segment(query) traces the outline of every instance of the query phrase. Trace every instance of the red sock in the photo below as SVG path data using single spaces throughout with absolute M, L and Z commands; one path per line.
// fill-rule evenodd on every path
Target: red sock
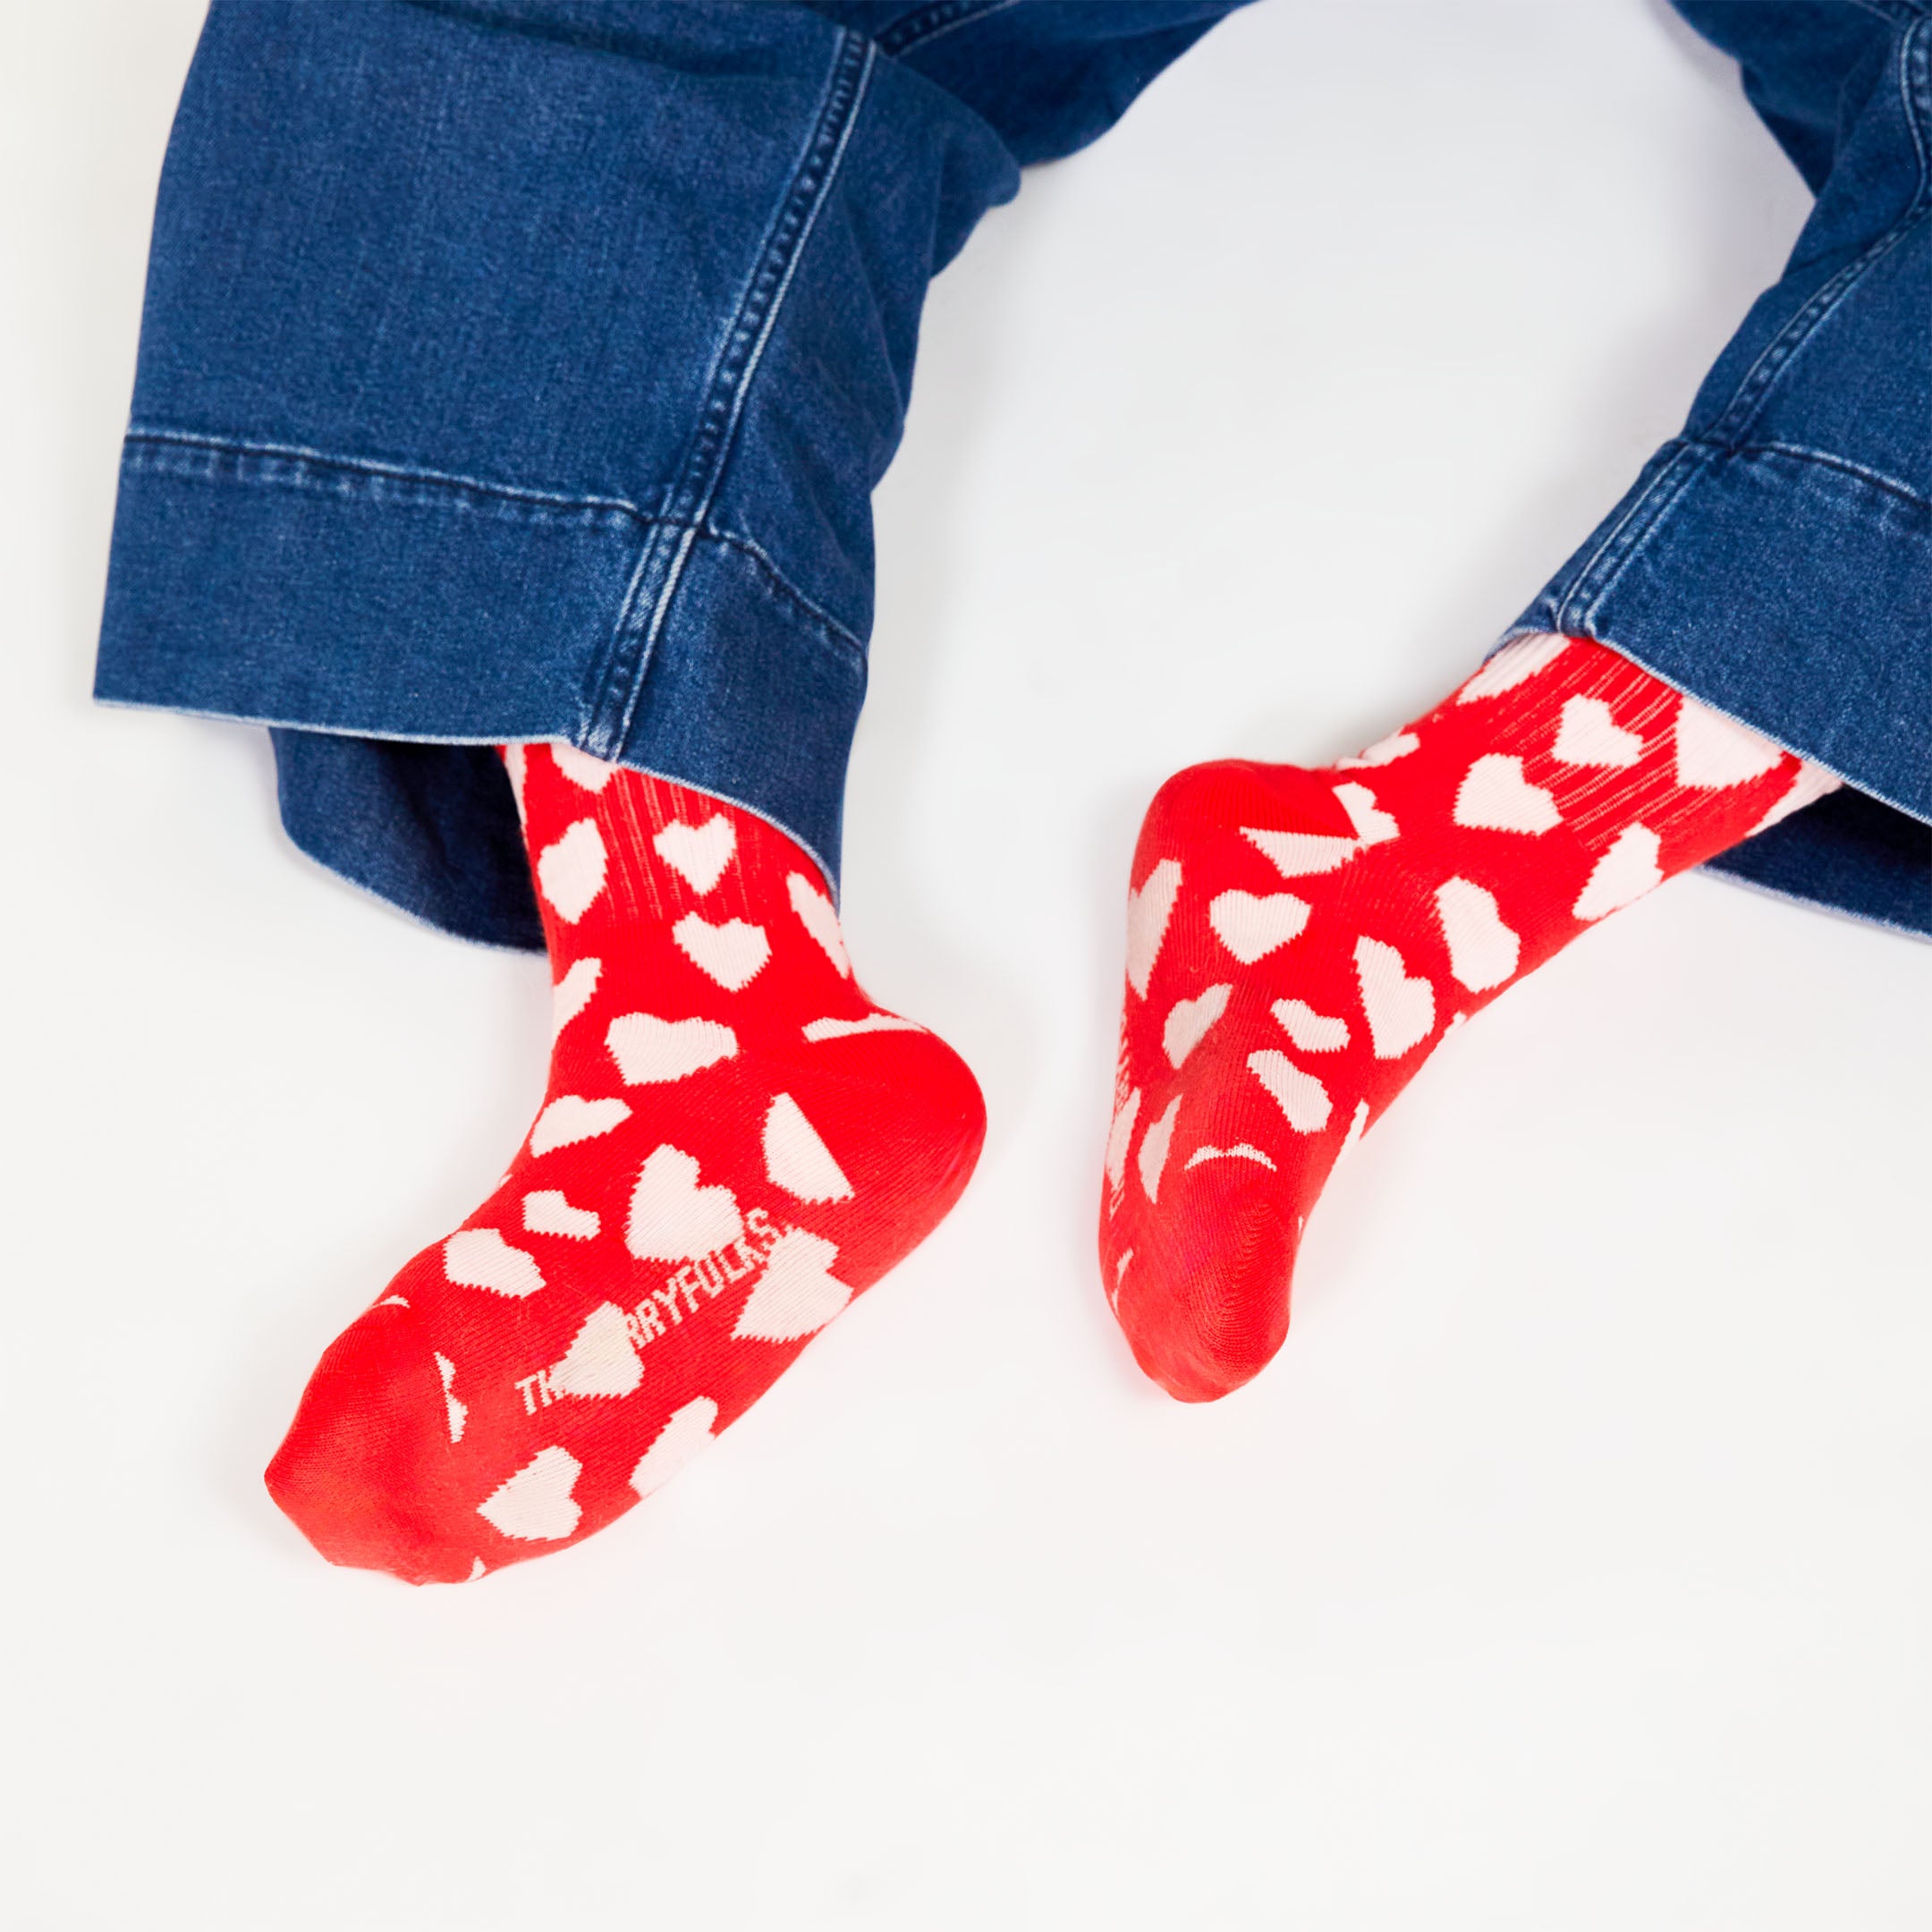
M 274 1498 L 331 1562 L 388 1571 L 414 1582 L 461 1580 L 584 1538 L 624 1512 L 746 1411 L 826 1322 L 931 1232 L 965 1188 L 984 1134 L 983 1104 L 970 1071 L 936 1036 L 874 1007 L 855 983 L 818 870 L 793 842 L 761 820 L 716 800 L 557 748 L 508 750 L 555 976 L 556 1040 L 544 1106 L 506 1176 L 461 1230 L 419 1254 L 324 1355 L 267 1478 Z
M 1108 1296 L 1142 1368 L 1181 1400 L 1210 1400 L 1240 1386 L 1272 1358 L 1287 1331 L 1290 1275 L 1305 1222 L 1335 1161 L 1419 1070 L 1444 1033 L 1610 912 L 1835 787 L 1836 781 L 1591 641 L 1531 635 L 1505 647 L 1435 712 L 1340 766 L 1321 771 L 1231 760 L 1182 771 L 1157 794 L 1139 836 L 1130 903 L 1126 1001 L 1101 1219 L 1100 1254 Z

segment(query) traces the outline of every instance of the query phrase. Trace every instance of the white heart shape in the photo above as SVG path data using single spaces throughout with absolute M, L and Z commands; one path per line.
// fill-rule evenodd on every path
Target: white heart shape
M 1209 908 L 1209 924 L 1224 946 L 1243 964 L 1251 963 L 1295 937 L 1306 926 L 1310 911 L 1309 903 L 1287 893 L 1259 897 L 1237 889 L 1217 894 Z
M 717 1403 L 708 1397 L 697 1397 L 672 1413 L 633 1470 L 629 1482 L 640 1496 L 648 1496 L 680 1471 L 716 1439 L 714 1429 L 719 1411 Z
M 1843 780 L 1819 765 L 1807 761 L 1801 764 L 1790 788 L 1745 836 L 1754 836 L 1821 798 L 1841 788 Z
M 1434 899 L 1450 956 L 1452 974 L 1467 989 L 1479 991 L 1500 986 L 1515 973 L 1520 960 L 1521 937 L 1501 919 L 1496 898 L 1484 888 L 1461 877 L 1453 877 L 1436 888 Z
M 455 1284 L 486 1289 L 503 1295 L 521 1299 L 543 1288 L 546 1282 L 532 1256 L 507 1243 L 498 1232 L 488 1227 L 460 1231 L 444 1243 L 445 1269 L 447 1278 Z
M 597 758 L 565 742 L 551 742 L 549 749 L 555 764 L 564 777 L 579 788 L 599 794 L 616 774 L 617 767 Z
M 733 1331 L 733 1337 L 783 1342 L 812 1334 L 837 1315 L 849 1302 L 852 1291 L 828 1272 L 839 1251 L 835 1243 L 794 1226 L 780 1236 L 769 1252 L 765 1271 L 744 1304 Z
M 596 958 L 583 958 L 576 961 L 553 987 L 553 1043 L 569 1023 L 582 1012 L 593 996 L 601 974 L 601 961 Z
M 1270 1011 L 1285 1030 L 1294 1045 L 1304 1052 L 1324 1053 L 1339 1050 L 1347 1046 L 1351 1032 L 1344 1020 L 1318 1013 L 1303 1001 L 1291 998 L 1275 1002 Z
M 1178 861 L 1164 859 L 1152 869 L 1140 888 L 1128 893 L 1128 921 L 1126 970 L 1128 981 L 1137 995 L 1145 998 L 1151 972 L 1157 958 L 1182 882 L 1182 868 Z
M 1264 1151 L 1246 1143 L 1237 1143 L 1224 1148 L 1207 1144 L 1197 1148 L 1189 1157 L 1185 1165 L 1186 1170 L 1213 1160 L 1235 1158 L 1256 1163 L 1275 1172 L 1276 1164 Z
M 789 1094 L 781 1092 L 773 1098 L 764 1123 L 762 1142 L 768 1179 L 800 1199 L 819 1203 L 852 1199 L 853 1189 L 823 1140 Z
M 1172 1066 L 1178 1070 L 1198 1042 L 1224 1014 L 1233 990 L 1229 984 L 1212 986 L 1193 1000 L 1178 1000 L 1170 1010 L 1164 1025 L 1163 1046 Z
M 524 744 L 513 742 L 504 745 L 502 756 L 510 782 L 520 826 L 527 823 L 524 794 L 526 781 L 526 757 Z
M 616 1097 L 592 1099 L 565 1095 L 549 1103 L 540 1113 L 531 1130 L 529 1144 L 532 1156 L 541 1156 L 555 1148 L 606 1134 L 631 1116 L 628 1104 Z
M 1158 1189 L 1167 1158 L 1182 1097 L 1176 1095 L 1160 1116 L 1148 1128 L 1143 1138 L 1138 1160 L 1138 1169 L 1144 1192 L 1150 1202 L 1157 1202 Z
M 670 1021 L 643 1012 L 614 1018 L 606 1032 L 606 1044 L 626 1085 L 673 1082 L 735 1055 L 739 1050 L 734 1031 L 725 1024 L 696 1018 Z
M 460 1442 L 465 1428 L 468 1411 L 467 1405 L 453 1395 L 454 1366 L 449 1358 L 436 1352 L 433 1356 L 438 1370 L 445 1396 L 447 1419 L 452 1444 Z
M 575 1240 L 585 1240 L 596 1237 L 600 1231 L 600 1217 L 595 1210 L 579 1208 L 572 1205 L 564 1192 L 555 1190 L 538 1190 L 525 1195 L 521 1207 L 525 1231 Z
M 583 1397 L 623 1397 L 633 1393 L 642 1380 L 643 1368 L 631 1340 L 623 1309 L 606 1301 L 593 1309 L 584 1320 L 565 1355 L 547 1371 L 546 1380 L 553 1394 Z
M 1292 1130 L 1307 1135 L 1319 1131 L 1330 1118 L 1331 1102 L 1326 1088 L 1317 1077 L 1295 1066 L 1284 1053 L 1272 1049 L 1262 1049 L 1249 1055 L 1248 1069 L 1276 1101 Z
M 538 879 L 545 897 L 565 924 L 575 924 L 602 892 L 606 876 L 607 854 L 595 822 L 586 818 L 574 823 L 539 855 L 537 867 Z
M 736 834 L 730 818 L 720 812 L 696 827 L 679 820 L 667 823 L 653 839 L 653 848 L 664 863 L 682 877 L 700 896 L 713 890 L 736 850 Z
M 1338 869 L 1362 848 L 1356 837 L 1298 833 L 1242 826 L 1240 833 L 1259 849 L 1284 876 L 1292 877 L 1328 872 Z
M 1474 760 L 1456 793 L 1453 816 L 1457 826 L 1538 835 L 1562 823 L 1552 793 L 1525 780 L 1521 758 L 1489 753 Z
M 695 965 L 727 990 L 739 991 L 759 973 L 770 956 L 770 945 L 762 927 L 734 919 L 715 927 L 694 911 L 688 913 L 673 927 L 673 938 Z
M 1401 731 L 1379 740 L 1355 757 L 1339 760 L 1338 768 L 1354 768 L 1380 767 L 1405 757 L 1419 748 L 1419 739 L 1412 733 Z
M 886 1013 L 876 1012 L 856 1020 L 826 1018 L 805 1023 L 801 1030 L 806 1040 L 816 1042 L 876 1031 L 896 1030 L 927 1030 L 915 1022 Z
M 1140 1089 L 1135 1088 L 1116 1108 L 1110 1128 L 1106 1153 L 1105 1166 L 1111 1189 L 1117 1191 L 1123 1184 L 1127 1157 L 1142 1097 Z
M 479 1504 L 478 1512 L 504 1537 L 522 1540 L 560 1540 L 574 1532 L 582 1511 L 571 1494 L 582 1465 L 563 1447 L 555 1445 L 543 1449 Z
M 795 872 L 787 875 L 787 894 L 795 914 L 842 977 L 850 977 L 851 968 L 836 911 L 830 900 L 802 875 Z
M 1408 975 L 1401 953 L 1394 946 L 1365 936 L 1357 938 L 1354 957 L 1360 996 L 1377 1058 L 1399 1058 L 1428 1035 L 1435 1024 L 1434 988 L 1426 978 Z
M 699 1186 L 699 1165 L 696 1158 L 670 1144 L 660 1144 L 645 1161 L 632 1194 L 626 1233 L 626 1246 L 638 1258 L 676 1261 L 697 1258 L 727 1246 L 741 1235 L 742 1223 L 733 1194 L 727 1186 Z
M 1369 1114 L 1369 1102 L 1365 1098 L 1359 1102 L 1337 1156 L 1337 1161 L 1360 1140 L 1366 1130 Z
M 1660 843 L 1657 835 L 1640 823 L 1626 827 L 1597 862 L 1572 910 L 1572 916 L 1580 921 L 1594 921 L 1626 906 L 1664 881 L 1658 863 Z
M 1566 648 L 1569 640 L 1556 633 L 1532 633 L 1521 636 L 1501 648 L 1456 693 L 1456 703 L 1464 704 L 1513 689 L 1543 670 Z
M 1639 734 L 1617 725 L 1608 705 L 1599 699 L 1574 695 L 1565 700 L 1552 755 L 1561 762 L 1579 767 L 1626 767 L 1640 761 L 1644 742 Z
M 1360 844 L 1365 847 L 1386 842 L 1399 835 L 1399 826 L 1392 816 L 1378 807 L 1373 792 L 1365 785 L 1352 782 L 1335 785 L 1333 792 L 1348 814 Z
M 1679 784 L 1699 789 L 1724 789 L 1752 780 L 1774 769 L 1785 754 L 1778 746 L 1733 719 L 1690 697 L 1683 698 L 1675 724 L 1675 768 Z

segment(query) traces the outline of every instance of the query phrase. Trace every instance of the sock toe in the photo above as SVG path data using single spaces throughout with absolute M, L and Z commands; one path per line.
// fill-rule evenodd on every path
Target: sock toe
M 1296 1243 L 1275 1205 L 1265 1198 L 1224 1200 L 1210 1210 L 1168 1217 L 1129 1263 L 1115 1310 L 1141 1369 L 1175 1398 L 1191 1403 L 1217 1400 L 1249 1382 L 1278 1352 L 1288 1329 L 1291 1278 Z
M 271 1497 L 325 1558 L 338 1565 L 382 1571 L 417 1584 L 464 1580 L 473 1572 L 474 1554 L 452 1543 L 436 1526 L 436 1499 L 449 1487 L 451 1458 L 442 1420 L 445 1405 L 432 1353 L 413 1315 L 401 1304 L 383 1303 L 369 1309 L 330 1345 L 306 1386 L 292 1424 L 265 1474 Z

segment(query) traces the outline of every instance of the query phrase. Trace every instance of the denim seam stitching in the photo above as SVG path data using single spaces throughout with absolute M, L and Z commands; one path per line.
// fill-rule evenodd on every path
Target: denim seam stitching
M 1018 0 L 943 0 L 938 4 L 904 17 L 879 36 L 878 44 L 883 52 L 895 59 L 936 38 L 1015 5 Z
M 874 42 L 842 30 L 816 121 L 754 259 L 754 270 L 714 355 L 707 397 L 674 503 L 678 534 L 674 548 L 663 529 L 645 548 L 624 596 L 604 665 L 594 674 L 585 733 L 598 755 L 617 758 L 627 746 L 658 640 L 685 574 L 692 544 L 714 501 L 764 352 L 819 215 L 840 171 L 879 50 Z M 616 716 L 607 719 L 608 700 L 622 691 Z
M 646 510 L 624 498 L 545 491 L 415 466 L 327 453 L 309 447 L 247 439 L 226 439 L 142 425 L 128 430 L 123 462 L 137 470 L 161 475 L 207 476 L 207 460 L 233 456 L 275 464 L 281 473 L 252 476 L 238 470 L 232 480 L 253 487 L 338 487 L 312 472 L 374 484 L 402 483 L 421 492 L 417 501 L 473 514 L 479 507 L 470 498 L 520 509 L 533 521 L 610 524 L 620 520 L 647 532 L 657 527 L 681 535 L 689 527 L 698 538 L 741 555 L 774 593 L 831 644 L 863 665 L 866 649 L 855 632 L 797 588 L 762 547 L 748 537 L 711 525 L 690 526 Z M 177 460 L 170 462 L 161 453 L 175 453 Z
M 1899 479 L 1826 451 L 1775 441 L 1715 446 L 1720 454 L 1748 459 L 1758 456 L 1775 456 L 1840 473 L 1859 479 L 1873 488 L 1922 511 L 1932 512 L 1932 500 Z
M 1932 21 L 1921 14 L 1902 36 L 1897 57 L 1902 112 L 1920 165 L 1919 184 L 1901 216 L 1806 302 L 1755 360 L 1707 437 L 1677 440 L 1677 451 L 1553 602 L 1555 629 L 1588 628 L 1629 563 L 1659 528 L 1694 479 L 1708 467 L 1708 456 L 1744 447 L 1740 440 L 1801 347 L 1863 277 L 1865 271 L 1891 250 L 1927 213 L 1928 148 L 1919 123 L 1922 107 L 1915 97 L 1914 71 L 1925 66 L 1925 44 Z

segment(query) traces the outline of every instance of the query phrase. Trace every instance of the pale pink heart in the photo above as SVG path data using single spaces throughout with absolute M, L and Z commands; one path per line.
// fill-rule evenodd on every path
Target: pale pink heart
M 849 1303 L 852 1290 L 829 1272 L 839 1253 L 835 1243 L 794 1226 L 781 1235 L 769 1252 L 764 1271 L 747 1300 L 733 1332 L 734 1338 L 784 1342 L 809 1335 L 826 1325 Z
M 1295 1066 L 1284 1054 L 1274 1049 L 1261 1049 L 1248 1056 L 1248 1069 L 1278 1104 L 1290 1127 L 1301 1134 L 1313 1134 L 1325 1127 L 1331 1114 L 1331 1100 L 1324 1085 L 1317 1077 Z
M 1658 860 L 1661 843 L 1657 834 L 1640 824 L 1627 826 L 1597 862 L 1572 911 L 1574 918 L 1586 922 L 1597 920 L 1630 904 L 1664 881 Z
M 1149 1202 L 1157 1202 L 1158 1190 L 1167 1157 L 1182 1097 L 1176 1095 L 1158 1119 L 1150 1125 L 1143 1137 L 1138 1161 L 1138 1169 L 1143 1190 Z
M 537 865 L 538 881 L 547 901 L 566 924 L 575 924 L 602 892 L 606 877 L 607 853 L 594 820 L 584 818 L 574 823 L 539 855 Z
M 672 1021 L 642 1012 L 614 1018 L 606 1030 L 606 1044 L 626 1085 L 673 1082 L 735 1055 L 739 1049 L 735 1033 L 727 1024 L 695 1018 Z
M 545 1279 L 532 1256 L 509 1244 L 495 1228 L 462 1230 L 444 1242 L 445 1273 L 454 1284 L 484 1289 L 509 1297 L 523 1298 L 545 1287 Z
M 522 1540 L 561 1540 L 575 1531 L 582 1511 L 571 1494 L 582 1466 L 567 1450 L 554 1445 L 540 1451 L 479 1504 L 478 1512 L 504 1537 Z
M 548 748 L 557 768 L 572 784 L 593 793 L 600 793 L 616 775 L 617 767 L 597 758 L 566 743 L 554 741 Z
M 623 1099 L 613 1097 L 592 1099 L 565 1095 L 549 1103 L 539 1114 L 530 1134 L 530 1154 L 539 1157 L 555 1148 L 606 1134 L 630 1117 L 631 1108 Z
M 735 852 L 737 834 L 729 818 L 720 812 L 696 827 L 676 819 L 665 825 L 652 840 L 653 848 L 665 864 L 681 876 L 701 896 L 715 887 Z
M 1724 789 L 1750 781 L 1772 770 L 1785 754 L 1778 746 L 1728 716 L 1690 697 L 1683 698 L 1675 724 L 1675 770 L 1680 784 L 1700 789 Z
M 576 960 L 553 987 L 553 1041 L 557 1038 L 567 1025 L 583 1011 L 593 996 L 601 974 L 601 961 L 593 957 Z
M 667 1143 L 655 1148 L 643 1165 L 632 1194 L 625 1240 L 631 1252 L 641 1259 L 676 1261 L 697 1258 L 727 1246 L 742 1234 L 742 1223 L 733 1191 L 724 1185 L 699 1186 L 699 1165 L 695 1157 Z
M 894 1030 L 927 1030 L 915 1022 L 887 1013 L 875 1012 L 856 1020 L 825 1018 L 805 1023 L 801 1030 L 805 1039 L 815 1043 L 872 1032 Z
M 688 913 L 672 928 L 672 937 L 695 965 L 727 990 L 739 991 L 758 975 L 770 957 L 770 945 L 763 927 L 734 919 L 715 926 L 694 911 Z
M 1129 1148 L 1142 1098 L 1141 1091 L 1136 1088 L 1117 1107 L 1111 1123 L 1105 1160 L 1105 1165 L 1111 1189 L 1118 1191 L 1123 1183 Z
M 1157 962 L 1182 881 L 1182 868 L 1178 861 L 1164 859 L 1153 868 L 1139 889 L 1129 889 L 1126 972 L 1129 982 L 1137 995 L 1145 998 L 1151 972 Z
M 1576 767 L 1624 768 L 1640 761 L 1644 743 L 1640 734 L 1617 725 L 1608 705 L 1599 699 L 1573 695 L 1564 703 L 1552 754 L 1558 761 Z
M 1453 811 L 1454 823 L 1466 827 L 1540 835 L 1562 822 L 1552 793 L 1526 781 L 1519 757 L 1487 753 L 1474 761 L 1459 786 Z
M 465 1429 L 468 1411 L 466 1403 L 456 1398 L 453 1392 L 455 1371 L 452 1360 L 439 1352 L 434 1352 L 434 1360 L 436 1365 L 445 1401 L 446 1415 L 452 1444 L 460 1442 Z
M 1193 1048 L 1225 1012 L 1233 987 L 1224 984 L 1209 987 L 1193 1000 L 1177 1000 L 1169 1012 L 1164 1026 L 1163 1045 L 1171 1064 L 1178 1070 Z
M 1467 989 L 1479 991 L 1500 986 L 1516 972 L 1521 951 L 1520 936 L 1502 920 L 1495 897 L 1484 888 L 1458 876 L 1437 886 L 1435 895 L 1437 912 L 1449 952 L 1453 976 Z
M 557 1190 L 537 1190 L 524 1196 L 522 1206 L 523 1224 L 526 1231 L 580 1241 L 595 1238 L 600 1231 L 600 1217 L 595 1210 L 578 1208 L 571 1204 L 564 1192 Z
M 787 893 L 795 913 L 841 976 L 850 978 L 851 967 L 835 908 L 803 875 L 795 872 L 787 875 Z
M 1294 938 L 1305 928 L 1311 911 L 1308 902 L 1288 894 L 1258 896 L 1236 889 L 1218 894 L 1209 906 L 1209 925 L 1224 945 L 1241 963 L 1250 964 Z
M 1516 638 L 1496 652 L 1479 670 L 1458 690 L 1455 702 L 1462 704 L 1500 694 L 1519 685 L 1547 667 L 1567 648 L 1568 639 L 1556 633 L 1531 633 Z
M 1377 1058 L 1398 1059 L 1427 1037 L 1435 1024 L 1434 988 L 1426 978 L 1409 975 L 1401 953 L 1392 945 L 1364 936 L 1357 938 L 1354 955 L 1360 993 Z
M 606 1301 L 588 1314 L 565 1355 L 547 1371 L 546 1379 L 552 1394 L 585 1398 L 623 1397 L 634 1392 L 643 1378 L 643 1367 L 631 1337 L 623 1309 Z
M 716 1439 L 714 1429 L 719 1411 L 717 1402 L 708 1397 L 697 1397 L 672 1413 L 633 1470 L 629 1483 L 640 1497 L 650 1495 L 680 1471 Z
M 1335 785 L 1334 793 L 1348 815 L 1362 846 L 1367 847 L 1384 843 L 1399 835 L 1399 826 L 1393 817 L 1378 806 L 1373 792 L 1367 785 L 1352 782 Z
M 1264 1151 L 1247 1143 L 1236 1143 L 1226 1148 L 1205 1144 L 1196 1149 L 1184 1164 L 1186 1171 L 1214 1159 L 1239 1159 L 1257 1164 L 1274 1171 L 1276 1164 Z
M 1288 998 L 1275 1002 L 1270 1011 L 1297 1047 L 1305 1052 L 1324 1053 L 1340 1050 L 1347 1045 L 1351 1034 L 1344 1019 L 1320 1014 L 1301 999 Z
M 1376 767 L 1394 762 L 1407 756 L 1419 748 L 1419 739 L 1412 733 L 1401 731 L 1381 739 L 1354 757 L 1338 760 L 1338 768 Z
M 779 1093 L 771 1101 L 763 1126 L 762 1143 L 768 1179 L 798 1199 L 818 1204 L 852 1199 L 855 1191 L 818 1132 L 789 1093 Z

